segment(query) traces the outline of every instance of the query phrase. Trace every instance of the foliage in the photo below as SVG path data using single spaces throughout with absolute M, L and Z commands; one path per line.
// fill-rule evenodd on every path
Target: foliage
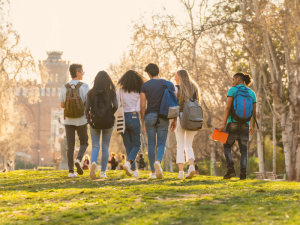
M 299 212 L 300 188 L 298 183 L 292 182 L 270 182 L 251 179 L 240 181 L 236 178 L 229 180 L 223 180 L 219 177 L 202 176 L 197 175 L 191 180 L 177 180 L 177 174 L 165 173 L 165 180 L 154 180 L 148 179 L 148 172 L 140 172 L 142 178 L 136 179 L 126 177 L 124 171 L 107 171 L 108 179 L 89 180 L 88 172 L 76 179 L 68 179 L 66 171 L 16 171 L 7 173 L 0 173 L 0 204 L 1 224 L 105 224 L 235 224 L 299 224 Z

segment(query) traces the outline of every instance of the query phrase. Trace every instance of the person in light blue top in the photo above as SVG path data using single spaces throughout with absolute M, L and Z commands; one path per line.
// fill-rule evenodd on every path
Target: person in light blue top
M 231 152 L 231 148 L 237 139 L 239 146 L 241 154 L 241 160 L 240 179 L 242 180 L 246 179 L 247 159 L 247 152 L 248 148 L 249 134 L 252 135 L 254 132 L 255 127 L 256 109 L 256 102 L 257 102 L 255 93 L 248 87 L 252 82 L 252 77 L 248 74 L 240 73 L 236 73 L 233 77 L 233 86 L 229 89 L 227 97 L 227 104 L 224 117 L 223 124 L 217 129 L 222 132 L 224 128 L 229 134 L 227 141 L 224 145 L 224 154 L 226 159 L 228 172 L 224 175 L 223 179 L 229 179 L 236 176 L 234 165 Z M 237 114 L 237 108 L 241 109 L 242 114 L 240 118 Z M 252 124 L 249 130 L 250 120 L 252 116 Z M 251 117 L 245 118 L 246 113 Z
M 74 171 L 74 161 L 75 139 L 75 130 L 79 137 L 80 143 L 80 147 L 75 163 L 76 168 L 77 166 L 77 172 L 79 175 L 83 175 L 83 170 L 81 165 L 81 161 L 84 155 L 88 145 L 87 122 L 85 113 L 83 116 L 75 118 L 65 117 L 65 125 L 67 144 L 68 148 L 67 153 L 69 172 L 68 178 L 76 178 L 77 174 Z M 80 98 L 85 105 L 87 94 L 89 90 L 89 86 L 83 82 L 79 83 L 82 79 L 84 75 L 83 66 L 80 64 L 72 64 L 69 69 L 72 80 L 68 84 L 74 87 L 81 85 L 79 88 Z M 61 87 L 61 92 L 59 98 L 62 108 L 65 108 L 67 89 L 65 85 Z

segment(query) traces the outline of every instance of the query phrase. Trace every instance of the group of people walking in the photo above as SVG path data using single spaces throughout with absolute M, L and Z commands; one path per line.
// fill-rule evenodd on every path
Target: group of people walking
M 141 146 L 141 139 L 140 130 L 146 131 L 148 142 L 148 155 L 151 172 L 149 178 L 163 179 L 163 171 L 161 165 L 164 154 L 168 132 L 176 132 L 177 150 L 176 162 L 179 168 L 178 179 L 191 179 L 195 173 L 194 162 L 195 158 L 192 143 L 197 130 L 201 129 L 202 118 L 194 117 L 187 113 L 185 108 L 199 106 L 199 89 L 197 85 L 191 78 L 186 70 L 180 70 L 175 73 L 175 84 L 159 77 L 159 67 L 155 64 L 151 63 L 146 66 L 145 71 L 150 78 L 147 82 L 140 74 L 132 70 L 127 71 L 119 80 L 117 84 L 119 88 L 117 90 L 110 76 L 105 71 L 101 71 L 96 75 L 93 86 L 90 91 L 87 84 L 80 81 L 85 75 L 81 64 L 72 64 L 69 69 L 72 80 L 61 88 L 60 101 L 65 113 L 65 124 L 68 147 L 67 157 L 68 159 L 69 173 L 68 177 L 74 178 L 78 176 L 74 170 L 74 160 L 75 132 L 77 132 L 80 142 L 80 148 L 75 163 L 79 175 L 84 174 L 80 163 L 88 145 L 87 125 L 89 122 L 92 142 L 90 177 L 94 180 L 97 176 L 97 164 L 100 147 L 100 140 L 102 136 L 102 152 L 100 178 L 105 178 L 107 165 L 109 161 L 109 145 L 114 125 L 118 133 L 122 135 L 127 157 L 122 166 L 125 171 L 126 175 L 138 178 L 139 174 L 135 162 Z M 245 150 L 247 153 L 247 142 L 249 138 L 249 125 L 232 120 L 229 116 L 227 108 L 231 109 L 233 102 L 230 98 L 235 95 L 231 89 L 224 118 L 225 124 L 235 123 L 239 126 L 228 126 L 229 136 L 229 141 L 225 146 L 225 154 L 228 165 L 228 172 L 225 179 L 232 177 L 235 173 L 230 149 L 234 141 L 238 139 L 242 153 L 241 166 L 241 173 L 245 173 L 245 166 L 248 162 L 243 157 Z M 174 94 L 176 98 L 168 116 L 162 115 L 162 102 L 166 101 L 166 90 L 170 92 L 170 102 Z M 243 75 L 234 75 L 234 85 L 245 86 L 251 84 L 251 76 L 240 73 Z M 190 166 L 185 176 L 184 172 L 184 165 L 186 161 Z M 224 123 L 218 130 L 225 129 Z M 257 99 L 253 99 L 254 106 Z M 193 129 L 187 129 L 188 125 Z M 198 124 L 195 128 L 193 124 Z

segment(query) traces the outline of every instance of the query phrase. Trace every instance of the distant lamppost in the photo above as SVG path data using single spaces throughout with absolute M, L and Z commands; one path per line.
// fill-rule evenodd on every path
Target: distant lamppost
M 45 158 L 41 158 L 42 164 L 41 162 L 41 166 L 42 166 L 44 159 Z
M 40 166 L 40 150 L 38 150 L 38 166 Z

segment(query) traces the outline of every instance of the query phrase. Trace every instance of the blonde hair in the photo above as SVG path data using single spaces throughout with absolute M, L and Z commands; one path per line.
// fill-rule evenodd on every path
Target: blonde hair
M 196 93 L 196 98 L 199 102 L 199 90 L 198 86 L 195 81 L 191 78 L 186 70 L 178 70 L 177 73 L 179 77 L 179 81 L 180 87 L 178 93 L 178 100 L 180 105 L 181 105 L 180 103 L 185 103 L 183 102 L 188 101 L 189 98 L 193 98 L 194 93 Z
M 83 158 L 85 161 L 86 157 L 87 157 L 90 162 L 90 157 L 87 153 L 86 156 L 85 154 Z

